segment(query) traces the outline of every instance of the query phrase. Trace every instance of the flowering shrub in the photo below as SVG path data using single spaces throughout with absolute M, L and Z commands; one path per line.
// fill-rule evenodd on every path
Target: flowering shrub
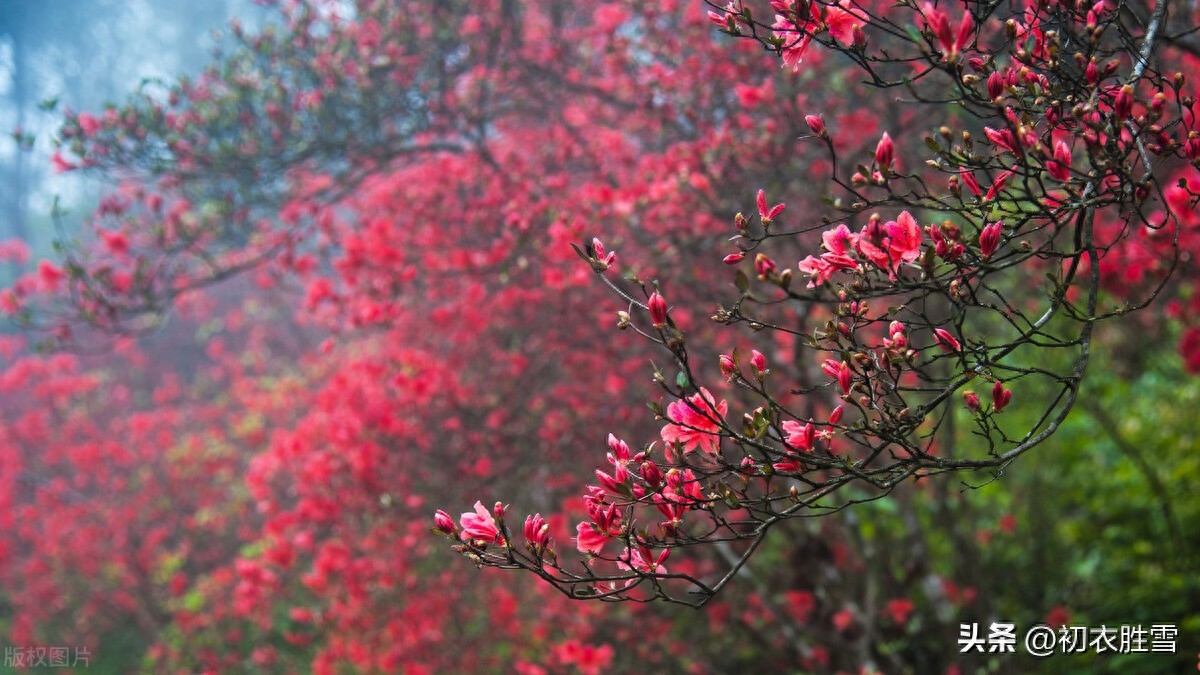
M 280 24 L 255 35 L 234 27 L 240 46 L 199 77 L 63 123 L 58 166 L 122 178 L 88 223 L 95 237 L 26 272 L 0 295 L 0 308 L 57 348 L 81 347 L 111 336 L 134 365 L 75 363 L 13 349 L 13 393 L 44 371 L 47 381 L 25 405 L 7 405 L 2 471 L 38 484 L 9 496 L 11 512 L 88 531 L 86 553 L 39 541 L 31 528 L 5 528 L 5 584 L 19 610 L 18 641 L 34 640 L 73 615 L 72 637 L 108 631 L 102 607 L 135 617 L 151 670 L 276 672 L 661 669 L 728 673 L 752 664 L 830 672 L 903 659 L 870 638 L 911 636 L 915 616 L 931 607 L 982 607 L 973 587 L 890 561 L 848 533 L 820 523 L 777 545 L 767 533 L 818 517 L 904 500 L 945 472 L 997 474 L 1055 432 L 1079 398 L 1098 324 L 1155 321 L 1151 301 L 1188 321 L 1195 229 L 1194 165 L 1200 152 L 1186 73 L 1196 62 L 1164 3 L 925 5 L 846 1 L 713 6 L 679 3 L 360 2 L 281 2 Z M 514 588 L 448 571 L 431 526 L 474 565 L 524 569 L 550 583 Z M 710 604 L 702 620 L 565 602 L 566 597 Z M 111 531 L 111 541 L 80 525 L 79 504 L 105 500 Z M 155 357 L 155 335 L 182 346 L 188 362 Z M 73 588 L 67 571 L 79 566 L 93 583 Z M 1189 326 L 1181 342 L 1191 360 L 1199 343 Z M 920 652 L 946 664 L 944 641 Z M 170 510 L 184 493 L 189 517 Z

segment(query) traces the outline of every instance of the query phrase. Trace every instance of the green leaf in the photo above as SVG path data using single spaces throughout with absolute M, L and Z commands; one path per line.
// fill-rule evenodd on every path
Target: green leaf
M 747 293 L 749 289 L 749 279 L 744 270 L 738 269 L 735 273 L 734 286 L 743 293 Z

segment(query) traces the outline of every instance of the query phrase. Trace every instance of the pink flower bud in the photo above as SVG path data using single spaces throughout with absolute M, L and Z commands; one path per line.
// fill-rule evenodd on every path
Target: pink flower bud
M 989 76 L 987 82 L 987 90 L 989 98 L 993 101 L 997 101 L 1003 96 L 1005 83 L 1003 77 L 999 71 L 994 71 Z
M 526 518 L 524 526 L 524 535 L 527 541 L 537 550 L 544 550 L 550 547 L 549 526 L 541 514 L 534 514 Z
M 1060 140 L 1055 145 L 1053 155 L 1054 159 L 1046 162 L 1046 168 L 1051 177 L 1062 182 L 1066 182 L 1070 180 L 1071 176 L 1070 169 L 1072 161 L 1071 152 L 1068 146 L 1065 142 Z
M 867 37 L 861 26 L 855 25 L 852 31 L 852 44 L 855 48 L 862 49 L 867 46 Z
M 993 404 L 993 409 L 997 412 L 1001 411 L 1010 403 L 1012 396 L 1012 391 L 1004 387 L 1002 381 L 997 381 L 994 385 L 992 390 Z
M 641 467 L 641 473 L 642 477 L 651 488 L 656 490 L 661 486 L 663 479 L 663 474 L 657 465 L 651 461 L 645 461 Z
M 890 172 L 894 158 L 894 146 L 892 140 L 887 132 L 884 132 L 877 146 L 875 156 L 875 162 L 878 168 L 882 173 L 886 174 Z
M 844 408 L 842 405 L 838 405 L 831 413 L 828 420 L 830 425 L 836 425 L 840 423 L 844 414 Z
M 596 262 L 602 270 L 611 267 L 616 261 L 616 252 L 607 252 L 603 243 L 597 238 L 593 238 L 592 243 L 592 247 Z
M 1115 98 L 1113 104 L 1113 109 L 1114 115 L 1118 121 L 1123 121 L 1127 119 L 1132 115 L 1133 99 L 1133 90 L 1132 86 L 1127 84 L 1120 89 Z
M 1184 145 L 1184 151 L 1189 160 L 1194 163 L 1200 162 L 1200 134 L 1195 135 L 1189 134 L 1188 139 Z
M 449 514 L 442 510 L 436 510 L 434 517 L 434 523 L 435 527 L 438 531 L 451 536 L 455 535 L 455 525 Z
M 603 488 L 609 492 L 617 495 L 621 495 L 621 489 L 622 481 L 615 477 L 608 474 L 600 469 L 596 469 L 594 473 Z
M 990 258 L 997 249 L 999 244 L 1003 226 L 1002 221 L 998 221 L 985 227 L 980 234 L 980 240 L 981 256 L 985 259 Z
M 757 370 L 760 377 L 766 372 L 766 360 L 763 354 L 756 350 L 752 350 L 751 365 Z
M 969 44 L 971 39 L 974 35 L 974 30 L 975 26 L 971 12 L 965 12 L 962 18 L 955 39 L 954 49 L 956 57 Z
M 851 387 L 851 376 L 852 372 L 847 362 L 843 361 L 838 365 L 837 378 L 840 388 L 843 394 L 849 394 Z
M 980 400 L 977 394 L 972 390 L 963 391 L 963 400 L 968 409 L 973 413 L 978 413 L 980 410 Z
M 494 505 L 493 510 L 493 515 L 498 519 L 503 519 L 506 508 L 501 502 L 497 501 Z
M 667 304 L 664 298 L 658 292 L 654 292 L 648 300 L 647 305 L 651 315 L 652 322 L 655 328 L 661 328 L 665 326 L 667 321 Z
M 805 121 L 814 135 L 823 138 L 827 138 L 827 132 L 823 119 L 817 115 L 811 114 L 805 116 Z
M 607 439 L 607 443 L 610 450 L 609 459 L 610 463 L 625 462 L 631 458 L 631 453 L 627 444 L 623 441 L 617 438 L 614 434 L 610 433 Z
M 727 380 L 732 379 L 737 372 L 737 367 L 731 355 L 721 354 L 719 357 L 719 362 L 721 373 Z
M 742 261 L 745 257 L 744 252 L 737 252 L 728 255 L 723 258 L 723 262 L 728 265 L 733 265 L 738 263 Z
M 937 327 L 933 332 L 939 348 L 948 353 L 956 353 L 960 351 L 961 347 L 959 341 L 948 331 Z
M 982 196 L 982 191 L 973 173 L 969 171 L 964 171 L 960 176 L 964 185 L 977 197 Z
M 776 271 L 777 267 L 773 260 L 764 254 L 758 253 L 755 259 L 755 268 L 757 273 L 760 278 L 765 280 L 770 274 Z
M 760 218 L 764 224 L 768 224 L 784 210 L 785 205 L 781 203 L 768 207 L 764 189 L 760 189 L 756 196 L 756 204 L 759 211 Z

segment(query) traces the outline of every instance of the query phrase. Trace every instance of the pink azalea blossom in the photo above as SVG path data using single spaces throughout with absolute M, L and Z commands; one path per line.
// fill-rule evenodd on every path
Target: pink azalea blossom
M 923 233 L 914 217 L 905 210 L 894 220 L 881 225 L 877 220 L 869 223 L 858 236 L 856 241 L 859 253 L 880 268 L 887 270 L 891 279 L 896 279 L 896 270 L 900 264 L 913 262 L 920 257 Z
M 822 243 L 828 252 L 841 256 L 846 256 L 855 248 L 857 240 L 857 235 L 852 232 L 843 222 L 836 227 L 822 233 Z
M 922 238 L 922 232 L 914 217 L 908 211 L 903 211 L 897 218 L 897 220 L 888 222 L 885 227 L 890 239 L 890 251 L 894 257 L 904 262 L 913 262 L 919 258 Z
M 582 553 L 598 554 L 608 540 L 621 534 L 623 516 L 617 505 L 605 505 L 589 497 L 585 497 L 591 522 L 584 521 L 579 523 L 576 528 L 577 532 L 576 543 L 578 550 Z
M 996 129 L 989 127 L 985 127 L 984 132 L 986 137 L 993 145 L 1013 154 L 1019 154 L 1019 150 L 1016 138 L 1010 130 L 1004 129 Z
M 685 469 L 681 472 L 677 469 L 671 469 L 665 477 L 666 485 L 661 493 L 669 501 L 681 504 L 704 502 L 704 497 L 700 489 L 700 484 L 690 469 Z
M 810 278 L 807 288 L 813 288 L 824 283 L 830 279 L 835 272 L 846 269 L 853 269 L 857 267 L 856 261 L 849 257 L 826 252 L 820 258 L 816 258 L 811 255 L 799 262 L 798 268 Z
M 576 640 L 569 640 L 552 648 L 554 655 L 566 666 L 574 665 L 581 675 L 598 675 L 610 668 L 614 654 L 613 648 L 607 644 L 597 646 L 582 644 Z
M 67 161 L 59 152 L 55 152 L 51 157 L 51 162 L 55 173 L 62 173 L 76 169 L 80 165 Z
M 895 623 L 899 625 L 905 624 L 912 613 L 914 609 L 914 603 L 909 598 L 898 598 L 889 601 L 886 605 L 885 612 L 891 619 Z
M 723 400 L 718 404 L 706 388 L 701 388 L 699 392 L 685 400 L 672 402 L 668 407 L 667 416 L 671 423 L 662 428 L 661 439 L 670 446 L 677 442 L 682 445 L 685 453 L 700 449 L 714 456 L 719 452 L 720 430 L 720 421 L 724 419 L 728 410 L 727 401 Z
M 764 190 L 760 189 L 757 193 L 756 198 L 756 205 L 758 209 L 761 220 L 765 223 L 769 223 L 784 210 L 785 205 L 782 203 L 769 207 L 766 198 Z
M 846 47 L 854 43 L 856 30 L 861 30 L 868 22 L 868 17 L 862 12 L 854 7 L 854 0 L 840 0 L 839 5 L 827 7 L 825 21 L 831 36 Z
M 799 450 L 810 452 L 812 451 L 816 433 L 816 429 L 812 422 L 802 425 L 798 421 L 792 420 L 787 420 L 782 423 L 781 427 L 786 436 L 784 440 L 790 446 Z
M 804 26 L 799 26 L 783 15 L 775 14 L 775 22 L 772 26 L 775 36 L 783 41 L 783 46 L 781 52 L 783 67 L 798 71 L 812 38 L 812 31 L 820 27 L 814 22 L 805 22 Z
M 840 362 L 834 359 L 826 359 L 822 366 L 822 370 L 827 375 L 833 378 L 838 382 L 843 394 L 848 394 L 851 386 L 851 380 L 852 372 L 847 362 L 843 361 Z
M 969 44 L 974 34 L 974 22 L 970 12 L 965 12 L 960 22 L 957 32 L 953 32 L 950 25 L 949 17 L 943 12 L 937 9 L 931 3 L 925 3 L 922 9 L 929 26 L 940 46 L 944 60 L 948 62 L 956 61 L 964 48 Z
M 790 474 L 800 473 L 803 469 L 803 465 L 800 461 L 799 456 L 794 453 L 789 453 L 778 461 L 773 463 L 772 467 L 777 473 Z
M 100 122 L 92 115 L 88 113 L 80 113 L 77 119 L 80 129 L 85 137 L 91 137 L 100 131 Z
M 598 554 L 605 544 L 611 537 L 609 533 L 598 530 L 593 523 L 587 522 L 580 522 L 577 526 L 577 549 L 582 553 Z
M 482 505 L 481 501 L 477 501 L 474 506 L 474 512 L 463 513 L 460 518 L 460 525 L 462 529 L 460 536 L 464 541 L 482 541 L 488 543 L 502 544 L 503 540 L 498 527 L 491 513 Z
M 640 545 L 632 549 L 626 548 L 618 558 L 617 565 L 620 569 L 631 571 L 635 570 L 647 574 L 664 574 L 668 571 L 662 563 L 669 557 L 670 549 L 664 548 L 657 557 L 653 557 L 648 547 Z

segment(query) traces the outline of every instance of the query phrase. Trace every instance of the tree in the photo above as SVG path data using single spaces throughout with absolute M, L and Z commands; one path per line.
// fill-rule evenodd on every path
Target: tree
M 958 16 L 936 7 L 776 2 L 774 24 L 739 2 L 716 8 L 709 18 L 724 31 L 779 51 L 785 67 L 797 69 L 816 43 L 849 59 L 873 89 L 904 90 L 911 115 L 894 137 L 884 131 L 870 161 L 849 170 L 821 116 L 806 116 L 812 139 L 828 150 L 829 209 L 816 225 L 782 225 L 784 207 L 758 192 L 756 218 L 734 217 L 735 248 L 724 260 L 736 266 L 753 254 L 758 287 L 739 271 L 739 299 L 716 310 L 713 321 L 777 333 L 774 343 L 811 356 L 785 357 L 820 365 L 823 376 L 779 375 L 763 352 L 720 354 L 721 375 L 755 399 L 740 410 L 709 390 L 682 326 L 673 319 L 659 282 L 608 283 L 628 305 L 619 327 L 630 326 L 668 352 L 674 369 L 654 373 L 671 403 L 654 409 L 664 424 L 658 441 L 638 453 L 610 434 L 608 461 L 587 493 L 588 517 L 579 524 L 575 547 L 589 558 L 586 566 L 561 563 L 533 515 L 519 547 L 498 502 L 492 515 L 480 504 L 458 524 L 440 512 L 437 526 L 477 563 L 532 571 L 573 597 L 673 600 L 703 604 L 736 575 L 772 526 L 789 518 L 816 515 L 885 496 L 903 481 L 955 470 L 1003 469 L 1054 433 L 1074 406 L 1090 357 L 1095 324 L 1145 308 L 1164 291 L 1181 260 L 1179 243 L 1197 199 L 1177 158 L 1200 167 L 1200 148 L 1183 71 L 1172 72 L 1170 58 L 1190 59 L 1189 52 L 1159 55 L 1176 42 L 1166 23 L 1166 6 L 1017 4 L 967 8 Z M 667 570 L 664 563 L 675 549 L 728 541 L 748 541 L 725 574 L 710 578 Z M 792 289 L 794 272 L 777 264 L 773 244 L 822 230 L 820 249 L 798 263 L 808 288 Z M 964 404 L 979 442 L 956 457 L 942 452 L 939 432 Z M 1016 391 L 1042 410 L 1030 425 L 1014 429 L 1000 420 Z M 600 275 L 609 270 L 610 257 L 597 239 L 582 255 Z M 795 304 L 821 308 L 813 328 L 794 329 Z M 919 129 L 952 102 L 956 108 L 933 134 Z M 1032 273 L 1044 273 L 1050 283 L 1031 294 L 1021 287 Z M 1118 305 L 1104 310 L 1101 293 L 1122 282 Z M 842 490 L 858 483 L 866 490 L 847 497 Z
M 281 25 L 250 35 L 202 76 L 63 125 L 63 165 L 128 179 L 97 211 L 94 236 L 16 283 L 2 298 L 6 310 L 65 346 L 90 345 L 96 334 L 162 331 L 167 310 L 183 302 L 197 334 L 221 336 L 185 372 L 198 400 L 204 383 L 237 392 L 210 415 L 188 416 L 179 433 L 231 444 L 230 471 L 246 468 L 246 490 L 228 508 L 255 507 L 206 567 L 194 545 L 157 564 L 189 570 L 146 634 L 156 666 L 195 669 L 496 669 L 550 652 L 549 665 L 586 671 L 613 663 L 720 672 L 724 660 L 774 658 L 737 652 L 746 635 L 783 661 L 822 671 L 899 659 L 868 637 L 902 638 L 914 605 L 905 586 L 929 570 L 878 569 L 885 585 L 845 590 L 841 608 L 807 571 L 881 559 L 858 544 L 887 540 L 811 529 L 800 539 L 812 566 L 780 566 L 767 581 L 746 566 L 752 554 L 788 562 L 796 551 L 773 547 L 766 532 L 893 494 L 906 510 L 905 480 L 941 486 L 935 473 L 968 470 L 998 473 L 1060 425 L 1079 393 L 1095 325 L 1185 287 L 1177 273 L 1192 193 L 1173 182 L 1196 157 L 1189 97 L 1167 64 L 1192 58 L 1161 10 L 1136 6 L 894 7 L 851 3 L 780 6 L 772 24 L 763 8 L 631 4 L 362 3 L 346 16 L 337 4 L 285 4 Z M 645 643 L 627 615 L 566 608 L 535 591 L 544 628 L 524 630 L 512 591 L 449 580 L 423 534 L 434 505 L 479 501 L 462 519 L 440 513 L 434 522 L 476 564 L 527 568 L 573 597 L 714 602 L 730 646 L 682 662 Z M 654 343 L 658 394 L 650 417 L 615 401 L 646 396 L 644 357 L 610 332 L 614 324 Z M 577 498 L 577 460 L 617 428 L 634 446 L 610 435 L 596 486 Z M 826 644 L 855 644 L 845 655 L 795 638 L 794 627 L 819 622 Z M 485 603 L 512 646 L 506 654 L 470 611 Z M 714 596 L 733 578 L 748 580 L 744 612 Z M 278 323 L 245 320 L 263 297 L 277 300 Z M 520 493 L 519 515 L 482 497 Z M 54 550 L 29 553 L 30 565 L 63 560 Z M 452 653 L 442 648 L 451 626 L 465 626 Z M 606 622 L 580 635 L 569 630 L 604 615 Z M 649 633 L 678 631 L 656 614 Z M 633 259 L 633 278 L 618 279 L 614 268 Z M 973 444 L 953 442 L 964 423 Z M 292 349 L 263 348 L 293 338 Z

